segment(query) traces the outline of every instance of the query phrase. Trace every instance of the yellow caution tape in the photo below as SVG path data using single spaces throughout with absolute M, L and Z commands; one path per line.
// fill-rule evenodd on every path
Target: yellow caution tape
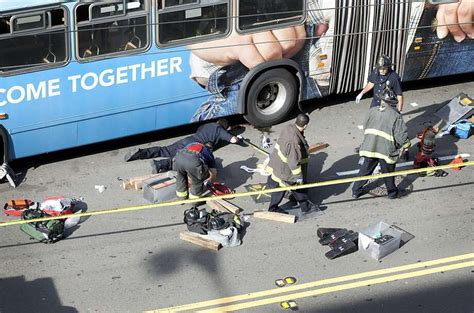
M 347 183 L 351 183 L 357 181 L 370 180 L 389 177 L 414 174 L 457 167 L 465 167 L 474 165 L 474 160 L 460 164 L 449 164 L 433 167 L 415 169 L 365 176 L 345 178 L 312 183 L 300 185 L 296 185 L 256 191 L 251 191 L 239 193 L 235 193 L 219 196 L 203 197 L 199 199 L 203 201 L 244 197 L 266 193 L 295 190 L 307 188 L 313 188 Z M 187 200 L 182 200 L 170 201 L 146 205 L 109 209 L 73 214 L 72 216 L 77 217 L 90 216 L 106 214 L 119 213 L 154 208 L 172 206 L 195 203 L 196 199 L 189 199 Z M 64 219 L 68 217 L 68 215 L 58 216 L 44 217 L 35 219 L 23 220 L 17 220 L 0 222 L 0 227 L 29 223 L 59 219 Z

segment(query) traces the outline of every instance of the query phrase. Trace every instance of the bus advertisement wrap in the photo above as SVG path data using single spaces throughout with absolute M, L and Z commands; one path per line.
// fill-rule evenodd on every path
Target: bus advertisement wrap
M 359 90 L 365 86 L 379 56 L 386 55 L 393 64 L 392 69 L 405 81 L 474 72 L 473 51 L 473 28 L 474 0 L 464 0 L 435 5 L 425 1 L 365 0 L 355 2 L 348 0 L 241 0 L 237 1 L 221 0 L 181 4 L 175 1 L 125 0 L 120 3 L 72 1 L 36 1 L 29 6 L 23 2 L 0 7 L 0 113 L 4 113 L 0 125 L 7 130 L 8 160 L 34 155 L 241 113 L 254 126 L 270 126 L 283 120 L 298 101 Z

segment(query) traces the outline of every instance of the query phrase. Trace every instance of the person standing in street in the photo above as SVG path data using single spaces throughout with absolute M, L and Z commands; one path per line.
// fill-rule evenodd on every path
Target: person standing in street
M 411 144 L 408 138 L 406 125 L 400 113 L 396 108 L 398 101 L 394 92 L 389 88 L 385 88 L 383 92 L 377 96 L 381 102 L 380 107 L 372 107 L 369 111 L 368 116 L 364 125 L 364 139 L 360 147 L 359 153 L 360 157 L 359 166 L 360 164 L 359 176 L 364 176 L 371 175 L 379 163 L 382 173 L 390 173 L 394 172 L 396 163 L 399 155 L 410 148 Z M 384 178 L 388 194 L 388 198 L 393 199 L 397 198 L 403 195 L 404 191 L 398 189 L 395 183 L 395 179 L 393 176 Z M 352 190 L 352 197 L 356 199 L 366 193 L 364 186 L 368 180 L 354 182 Z
M 377 60 L 376 67 L 369 76 L 367 85 L 364 88 L 358 95 L 356 98 L 356 103 L 359 103 L 365 93 L 366 93 L 373 89 L 374 95 L 371 104 L 371 108 L 380 106 L 380 99 L 376 96 L 382 93 L 386 85 L 389 85 L 393 90 L 396 95 L 398 103 L 397 108 L 399 112 L 402 112 L 403 106 L 403 95 L 401 85 L 401 80 L 398 74 L 392 69 L 393 65 L 389 57 L 385 55 L 381 55 Z
M 273 188 L 304 184 L 307 176 L 307 168 L 309 157 L 308 144 L 304 136 L 304 132 L 309 122 L 309 116 L 301 112 L 297 117 L 294 124 L 286 126 L 281 132 L 274 149 L 270 154 L 267 169 L 271 174 L 268 178 L 267 184 L 268 188 Z M 303 214 L 319 210 L 319 207 L 311 202 L 308 198 L 307 189 L 291 190 L 294 199 L 299 205 Z M 268 211 L 287 214 L 287 212 L 280 208 L 279 205 L 283 199 L 286 191 L 280 191 L 271 193 L 271 199 Z
M 177 152 L 192 142 L 204 143 L 210 142 L 216 147 L 221 141 L 235 144 L 239 142 L 240 138 L 231 134 L 227 131 L 229 124 L 227 120 L 223 118 L 214 123 L 208 123 L 200 126 L 195 134 L 182 139 L 168 146 L 157 146 L 143 149 L 135 148 L 130 149 L 124 156 L 124 160 L 127 162 L 140 159 L 148 159 L 161 157 L 165 159 L 157 160 L 151 160 L 152 173 L 160 173 L 168 171 L 172 169 L 172 160 L 175 156 Z

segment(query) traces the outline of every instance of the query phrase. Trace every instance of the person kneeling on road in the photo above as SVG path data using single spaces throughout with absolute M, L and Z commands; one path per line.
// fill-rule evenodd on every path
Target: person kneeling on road
M 205 192 L 205 182 L 208 181 L 213 182 L 217 177 L 217 171 L 215 165 L 215 159 L 212 152 L 213 148 L 213 144 L 210 141 L 205 144 L 195 142 L 189 144 L 183 149 L 178 151 L 173 161 L 173 170 L 177 172 L 176 181 L 176 193 L 179 199 L 183 200 L 188 199 L 197 199 Z M 188 176 L 192 185 L 188 188 Z M 198 203 L 194 203 L 193 206 L 198 205 Z
M 172 160 L 178 151 L 182 149 L 189 144 L 195 142 L 202 143 L 211 142 L 213 146 L 217 146 L 222 141 L 234 144 L 240 142 L 240 136 L 234 136 L 227 131 L 229 128 L 229 124 L 227 120 L 223 118 L 214 123 L 207 123 L 199 127 L 195 134 L 182 139 L 168 146 L 158 146 L 142 149 L 134 148 L 130 149 L 125 155 L 123 159 L 127 162 L 140 159 L 148 159 L 160 157 L 165 158 L 161 160 L 151 160 L 152 173 L 154 174 L 168 171 L 172 169 Z
M 267 184 L 268 188 L 274 188 L 295 185 L 304 183 L 307 173 L 307 166 L 309 158 L 308 144 L 303 133 L 309 122 L 309 116 L 302 113 L 298 115 L 294 124 L 286 126 L 281 132 L 274 149 L 269 157 L 269 162 L 267 168 L 271 174 L 268 178 Z M 291 190 L 294 199 L 299 203 L 302 213 L 305 214 L 316 210 L 320 210 L 318 206 L 309 201 L 306 189 Z M 280 208 L 279 205 L 283 199 L 285 191 L 271 193 L 271 199 L 268 211 L 287 214 L 287 212 Z
M 359 176 L 364 176 L 371 175 L 379 163 L 382 173 L 390 173 L 394 172 L 398 156 L 410 148 L 411 144 L 408 138 L 406 125 L 400 113 L 396 108 L 398 101 L 396 95 L 391 89 L 387 87 L 378 96 L 381 101 L 380 106 L 371 108 L 364 126 L 364 139 L 360 147 L 359 154 L 361 158 L 359 162 L 360 167 Z M 397 188 L 395 184 L 395 179 L 393 176 L 384 178 L 388 194 L 388 198 L 393 199 L 403 195 L 406 192 Z M 352 197 L 357 199 L 368 191 L 363 189 L 368 180 L 354 182 L 352 190 Z

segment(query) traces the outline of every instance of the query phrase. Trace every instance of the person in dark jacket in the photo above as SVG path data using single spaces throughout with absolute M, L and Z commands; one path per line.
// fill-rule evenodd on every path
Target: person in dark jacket
M 270 155 L 267 169 L 271 174 L 268 178 L 267 184 L 268 188 L 274 188 L 294 185 L 299 184 L 304 184 L 307 174 L 307 168 L 309 157 L 308 144 L 303 133 L 309 122 L 309 116 L 302 113 L 297 116 L 295 123 L 285 127 L 281 132 L 274 149 Z M 303 214 L 317 210 L 320 210 L 318 206 L 309 201 L 306 188 L 291 191 L 294 198 L 299 204 Z M 272 193 L 268 211 L 282 213 L 288 213 L 278 206 L 284 198 L 285 191 Z
M 179 199 L 197 199 L 205 192 L 205 181 L 208 180 L 211 182 L 217 178 L 217 172 L 215 164 L 215 159 L 212 151 L 213 149 L 213 145 L 210 141 L 205 144 L 193 142 L 177 152 L 173 162 L 173 170 L 177 172 L 176 181 L 176 194 Z M 188 186 L 188 176 L 190 181 L 191 186 Z
M 397 97 L 398 102 L 397 107 L 398 111 L 402 113 L 403 105 L 403 95 L 401 85 L 401 80 L 398 74 L 392 69 L 393 65 L 389 57 L 383 55 L 378 58 L 377 62 L 376 67 L 370 75 L 369 75 L 367 84 L 364 88 L 358 95 L 356 98 L 356 103 L 359 103 L 364 94 L 368 92 L 373 89 L 374 93 L 370 107 L 378 107 L 380 104 L 379 94 L 382 93 L 386 85 L 389 85 L 393 90 Z
M 398 156 L 411 147 L 407 132 L 407 128 L 400 113 L 396 108 L 398 101 L 393 91 L 389 88 L 385 88 L 383 92 L 378 96 L 381 101 L 381 106 L 370 108 L 364 127 L 364 139 L 360 147 L 359 154 L 361 158 L 359 162 L 360 167 L 359 176 L 364 176 L 371 175 L 379 163 L 382 173 L 389 173 L 394 172 Z M 394 176 L 383 178 L 388 192 L 388 197 L 393 200 L 403 193 L 396 187 Z M 352 193 L 353 198 L 358 198 L 366 192 L 363 187 L 368 181 L 358 181 L 353 184 Z
M 124 159 L 127 162 L 139 159 L 148 159 L 162 157 L 162 160 L 151 160 L 152 173 L 158 173 L 165 172 L 172 169 L 172 160 L 175 156 L 177 152 L 192 142 L 206 143 L 211 142 L 215 147 L 221 142 L 238 143 L 240 139 L 236 136 L 234 136 L 227 131 L 229 124 L 226 119 L 220 119 L 214 123 L 208 123 L 200 126 L 195 134 L 182 139 L 168 146 L 157 146 L 143 149 L 135 148 L 131 149 L 125 154 Z

